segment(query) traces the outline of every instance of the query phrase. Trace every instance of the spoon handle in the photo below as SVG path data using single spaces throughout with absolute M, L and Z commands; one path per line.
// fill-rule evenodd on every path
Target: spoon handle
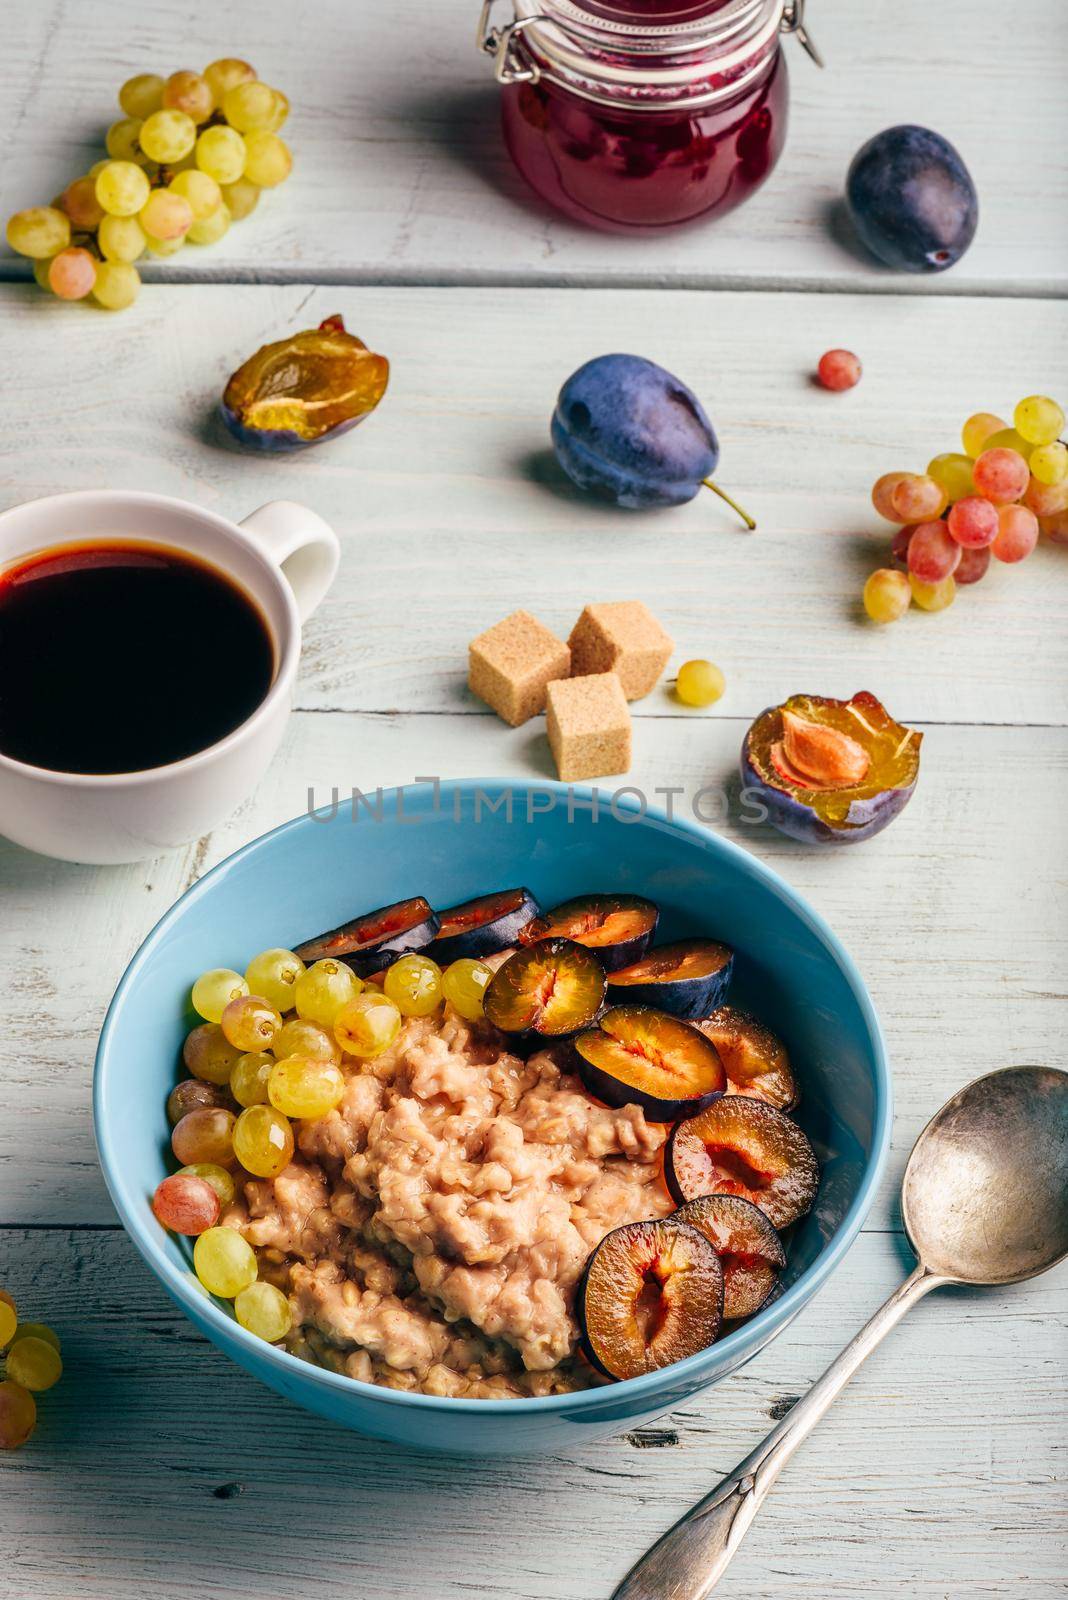
M 682 1517 L 631 1570 L 612 1596 L 612 1600 L 705 1600 L 729 1564 L 762 1503 L 782 1469 L 868 1355 L 920 1297 L 948 1280 L 919 1265 L 873 1316 L 810 1389 L 763 1441 L 707 1496 Z

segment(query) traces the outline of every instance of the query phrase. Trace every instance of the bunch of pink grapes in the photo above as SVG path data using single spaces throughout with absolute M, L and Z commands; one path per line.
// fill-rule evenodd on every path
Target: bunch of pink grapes
M 253 67 L 243 59 L 225 58 L 211 63 L 200 73 L 184 68 L 165 78 L 155 73 L 142 73 L 124 82 L 117 98 L 123 116 L 109 127 L 105 141 L 107 156 L 71 182 L 51 204 L 18 211 L 9 218 L 5 234 L 12 249 L 31 260 L 38 285 L 63 300 L 90 300 L 109 310 L 123 310 L 136 300 L 142 280 L 136 263 L 143 257 L 169 257 L 188 243 L 212 244 L 224 236 L 233 221 L 249 216 L 264 190 L 284 182 L 293 167 L 290 149 L 277 133 L 290 112 L 286 94 L 259 80 Z
M 885 474 L 873 485 L 872 502 L 880 515 L 897 525 L 889 565 L 872 573 L 864 586 L 863 601 L 866 614 L 879 624 L 899 620 L 913 603 L 925 611 L 943 611 L 954 601 L 958 587 L 981 581 L 993 559 L 1012 566 L 1030 556 L 1043 532 L 1056 542 L 1068 543 L 1068 448 L 1061 438 L 1065 428 L 1065 410 L 1049 396 L 1031 395 L 1018 403 L 1011 427 L 991 412 L 971 415 L 962 429 L 963 451 L 936 455 L 923 474 L 900 471 Z

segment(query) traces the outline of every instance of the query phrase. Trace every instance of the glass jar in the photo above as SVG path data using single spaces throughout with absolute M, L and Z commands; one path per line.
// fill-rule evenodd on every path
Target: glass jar
M 511 0 L 514 16 L 503 28 L 491 25 L 495 0 L 485 0 L 479 30 L 479 45 L 496 59 L 496 76 L 503 87 L 502 118 L 505 142 L 516 166 L 539 196 L 577 221 L 612 231 L 645 233 L 723 214 L 748 199 L 770 174 L 783 148 L 787 124 L 788 76 L 781 48 L 782 33 L 795 32 L 814 59 L 820 61 L 803 25 L 803 0 Z

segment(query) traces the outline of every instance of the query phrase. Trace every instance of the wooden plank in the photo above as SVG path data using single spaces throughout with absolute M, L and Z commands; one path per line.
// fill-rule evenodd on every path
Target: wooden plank
M 65 1378 L 39 1401 L 39 1433 L 23 1451 L 0 1461 L 0 1532 L 6 1550 L 0 1592 L 8 1600 L 141 1600 L 147 1592 L 183 1600 L 306 1600 L 307 1594 L 392 1600 L 603 1600 L 642 1550 L 763 1435 L 903 1275 L 906 1253 L 894 1236 L 864 1235 L 817 1300 L 751 1365 L 651 1429 L 541 1461 L 464 1462 L 392 1449 L 314 1419 L 257 1384 L 201 1339 L 169 1302 L 120 1232 L 0 1232 L 4 1280 L 31 1316 L 53 1322 L 64 1339 Z M 1064 1273 L 1011 1290 L 932 1295 L 866 1366 L 774 1490 L 723 1590 L 758 1600 L 915 1596 L 925 1600 L 968 1594 L 978 1600 L 1053 1600 L 1061 1595 L 1066 1545 L 1062 1489 L 1068 1417 L 1063 1376 Z
M 0 398 L 0 484 L 5 502 L 74 487 L 154 488 L 240 518 L 269 497 L 305 500 L 335 524 L 344 542 L 344 565 L 334 590 L 308 630 L 298 704 L 313 709 L 480 711 L 464 687 L 468 640 L 520 604 L 565 634 L 586 601 L 644 596 L 679 643 L 677 660 L 708 654 L 725 668 L 730 688 L 714 714 L 749 717 L 798 689 L 843 695 L 868 686 L 905 720 L 1064 723 L 1068 718 L 1068 551 L 1045 544 L 1023 567 L 997 569 L 949 611 L 880 630 L 864 620 L 857 601 L 866 573 L 888 557 L 889 529 L 872 511 L 868 491 L 877 474 L 956 446 L 958 425 L 977 406 L 1010 408 L 1019 394 L 1063 387 L 1057 362 L 1068 336 L 1068 304 L 1005 301 L 992 324 L 982 302 L 841 295 L 339 289 L 205 285 L 148 289 L 135 309 L 117 318 L 41 300 L 33 288 L 7 288 L 0 296 L 0 325 L 12 367 Z M 759 517 L 760 532 L 747 537 L 710 494 L 672 512 L 618 513 L 571 491 L 547 449 L 547 425 L 560 383 L 583 359 L 620 346 L 636 347 L 686 378 L 705 400 L 723 438 L 722 478 Z M 355 434 L 288 460 L 265 460 L 230 448 L 212 411 L 229 369 L 261 343 L 337 310 L 394 362 L 392 386 L 378 413 Z M 862 385 L 844 397 L 815 390 L 808 375 L 820 350 L 853 343 L 867 362 Z M 688 715 L 663 688 L 635 709 L 642 716 Z
M 1068 963 L 1068 827 L 1063 802 L 1068 746 L 1066 730 L 934 727 L 926 731 L 922 780 L 911 807 L 886 833 L 857 849 L 811 850 L 739 819 L 736 803 L 722 830 L 776 868 L 826 916 L 859 963 L 887 1029 L 897 1095 L 893 1159 L 871 1222 L 877 1229 L 896 1225 L 896 1188 L 910 1144 L 929 1115 L 964 1081 L 1005 1064 L 1063 1061 L 1063 975 Z M 0 1083 L 0 1130 L 18 1130 L 0 1138 L 0 1223 L 98 1223 L 113 1216 L 95 1164 L 88 1101 L 92 1057 L 105 1003 L 133 949 L 183 887 L 242 843 L 307 808 L 309 787 L 321 806 L 332 788 L 409 782 L 417 775 L 476 777 L 492 773 L 529 779 L 551 770 L 540 724 L 512 731 L 472 717 L 385 717 L 305 714 L 296 715 L 281 754 L 252 801 L 208 840 L 142 868 L 100 869 L 63 865 L 0 844 L 0 969 L 11 975 Z M 702 718 L 682 730 L 674 722 L 651 719 L 640 724 L 632 781 L 646 790 L 682 785 L 681 811 L 704 785 L 731 789 L 743 724 Z M 1008 775 L 1027 808 L 1006 816 L 996 810 L 983 775 Z M 205 966 L 226 957 L 226 952 L 205 951 Z
M 6 154 L 5 197 L 10 207 L 42 203 L 100 156 L 103 129 L 118 114 L 113 97 L 126 75 L 247 49 L 263 75 L 284 85 L 295 107 L 288 132 L 298 162 L 293 179 L 219 246 L 152 265 L 154 276 L 351 282 L 484 282 L 841 288 L 912 293 L 1061 293 L 1068 278 L 1068 173 L 1060 156 L 1068 129 L 1061 68 L 1068 45 L 1068 18 L 1057 0 L 1028 0 L 1025 23 L 1013 6 L 920 0 L 822 0 L 811 24 L 829 65 L 822 74 L 787 40 L 792 86 L 791 130 L 786 155 L 764 190 L 747 207 L 713 225 L 647 238 L 606 237 L 543 210 L 512 169 L 500 139 L 492 65 L 473 48 L 477 0 L 414 0 L 388 9 L 324 0 L 295 20 L 292 8 L 232 0 L 224 32 L 206 0 L 162 0 L 134 16 L 115 0 L 87 9 L 44 0 L 22 10 L 10 30 L 0 99 L 0 134 Z M 859 255 L 835 216 L 850 158 L 863 142 L 881 128 L 899 122 L 927 123 L 955 142 L 970 165 L 981 196 L 981 228 L 973 248 L 956 269 L 935 279 L 894 276 Z M 26 270 L 5 258 L 6 271 Z

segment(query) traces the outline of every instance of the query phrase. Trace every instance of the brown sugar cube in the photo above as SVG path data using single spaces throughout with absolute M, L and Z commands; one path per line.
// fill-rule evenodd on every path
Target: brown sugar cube
M 627 700 L 638 699 L 651 692 L 664 672 L 675 645 L 648 608 L 640 600 L 587 605 L 570 634 L 571 670 L 573 677 L 614 672 L 619 678 Z
M 545 709 L 547 685 L 553 680 L 567 677 L 570 669 L 569 647 L 527 611 L 517 610 L 472 641 L 469 647 L 468 685 L 472 692 L 487 703 L 506 722 L 516 727 Z
M 614 673 L 601 673 L 551 682 L 547 692 L 547 734 L 560 779 L 567 782 L 625 773 L 631 762 L 631 718 L 619 679 Z

